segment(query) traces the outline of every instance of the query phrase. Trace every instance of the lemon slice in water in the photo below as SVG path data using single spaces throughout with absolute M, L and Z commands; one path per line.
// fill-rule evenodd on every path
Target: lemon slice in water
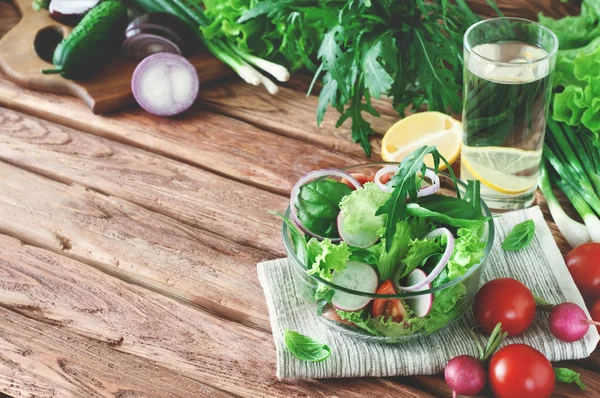
M 497 147 L 472 147 L 464 145 L 462 149 L 461 157 L 462 173 L 462 179 L 476 179 L 486 186 L 497 192 L 510 195 L 525 193 L 536 186 L 538 179 L 538 174 L 542 151 L 528 151 L 515 148 Z

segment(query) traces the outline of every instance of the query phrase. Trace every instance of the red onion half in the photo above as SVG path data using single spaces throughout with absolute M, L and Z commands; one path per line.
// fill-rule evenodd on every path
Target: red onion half
M 449 261 L 454 250 L 455 244 L 455 239 L 451 232 L 446 228 L 439 228 L 432 231 L 423 238 L 429 239 L 444 235 L 445 235 L 447 239 L 446 248 L 439 262 L 428 276 L 420 282 L 411 286 L 403 286 L 397 285 L 396 287 L 400 290 L 411 292 L 418 291 L 433 281 L 438 276 Z
M 353 176 L 339 169 L 321 169 L 306 174 L 296 182 L 292 189 L 290 197 L 290 213 L 292 218 L 299 228 L 306 234 L 323 241 L 327 237 L 323 237 L 308 230 L 302 223 L 298 216 L 296 206 L 301 187 L 306 184 L 315 180 L 326 177 L 334 176 L 346 179 L 349 182 L 357 189 L 362 188 L 362 184 Z M 330 240 L 335 243 L 340 242 L 341 238 L 334 238 Z
M 140 106 L 150 113 L 160 116 L 172 116 L 183 112 L 191 107 L 197 97 L 199 89 L 199 81 L 197 73 L 193 65 L 186 59 L 179 55 L 167 53 L 158 53 L 147 57 L 137 66 L 133 74 L 131 83 L 133 95 Z

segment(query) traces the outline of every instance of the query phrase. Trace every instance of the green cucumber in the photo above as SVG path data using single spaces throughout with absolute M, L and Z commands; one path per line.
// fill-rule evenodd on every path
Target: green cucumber
M 60 73 L 63 77 L 71 79 L 84 79 L 90 77 L 103 65 L 105 60 L 114 52 L 118 50 L 124 36 L 124 32 L 127 25 L 127 7 L 119 1 L 109 0 L 101 3 L 88 12 L 67 37 L 61 41 L 54 52 L 53 61 L 55 69 L 43 70 L 44 74 Z

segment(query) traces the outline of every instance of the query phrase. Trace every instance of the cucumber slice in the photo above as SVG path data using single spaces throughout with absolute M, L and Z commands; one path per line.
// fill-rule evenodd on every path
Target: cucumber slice
M 338 233 L 341 239 L 347 243 L 348 245 L 360 248 L 368 248 L 374 245 L 379 239 L 379 235 L 376 233 L 371 234 L 371 233 L 356 234 L 352 235 L 347 233 L 344 228 L 344 212 L 342 211 L 338 214 L 337 221 Z
M 333 277 L 332 282 L 337 285 L 360 292 L 369 293 L 375 293 L 378 286 L 378 278 L 376 272 L 370 265 L 355 261 L 349 261 L 346 265 L 347 267 L 344 271 L 336 272 Z M 347 293 L 340 291 L 336 291 L 331 302 L 335 308 L 345 311 L 357 311 L 367 306 L 372 299 L 370 297 L 366 297 L 359 295 Z
M 427 315 L 430 311 L 432 306 L 433 300 L 433 294 L 425 294 L 414 298 L 406 299 L 406 303 L 413 312 L 416 317 L 423 317 Z M 428 275 L 422 270 L 418 268 L 414 270 L 407 276 L 405 284 L 408 286 L 414 285 L 424 280 Z M 431 289 L 431 284 L 427 284 L 418 290 L 419 291 Z

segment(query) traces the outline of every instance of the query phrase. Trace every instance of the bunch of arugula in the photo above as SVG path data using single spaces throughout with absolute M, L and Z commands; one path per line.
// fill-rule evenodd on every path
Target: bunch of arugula
M 465 30 L 479 19 L 462 0 L 452 4 L 447 0 L 415 1 L 373 0 L 205 0 L 206 12 L 215 22 L 202 30 L 208 38 L 216 37 L 232 39 L 240 48 L 285 64 L 294 69 L 304 66 L 316 73 L 310 91 L 317 79 L 321 78 L 323 83 L 317 110 L 317 124 L 322 123 L 326 109 L 330 105 L 341 113 L 337 126 L 350 119 L 353 140 L 362 146 L 367 156 L 372 155 L 369 137 L 375 133 L 364 115 L 380 116 L 370 100 L 384 95 L 392 97 L 394 109 L 402 116 L 409 105 L 415 110 L 426 104 L 430 110 L 461 112 L 462 107 L 460 93 L 462 86 L 462 38 Z

